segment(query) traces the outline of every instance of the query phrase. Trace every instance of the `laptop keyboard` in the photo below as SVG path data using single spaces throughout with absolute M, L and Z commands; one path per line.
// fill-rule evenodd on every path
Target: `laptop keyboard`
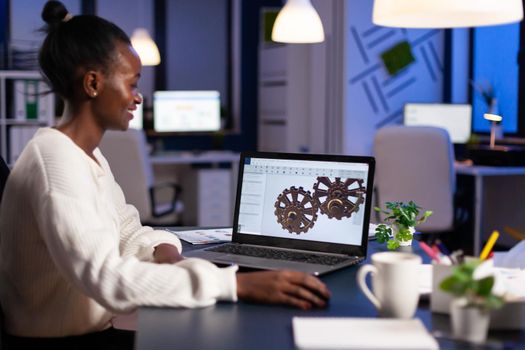
M 333 266 L 348 261 L 356 260 L 355 263 L 357 263 L 361 260 L 350 257 L 345 257 L 333 256 L 321 254 L 298 252 L 277 249 L 265 248 L 251 246 L 232 244 L 227 244 L 207 249 L 208 251 L 255 257 L 272 259 L 307 263 Z

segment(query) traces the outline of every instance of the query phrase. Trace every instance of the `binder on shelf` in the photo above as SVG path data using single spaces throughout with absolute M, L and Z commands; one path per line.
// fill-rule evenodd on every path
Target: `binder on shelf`
M 25 97 L 26 115 L 26 119 L 31 120 L 36 120 L 38 116 L 38 106 L 37 108 L 38 102 L 38 81 L 32 80 L 25 80 Z
M 43 81 L 38 81 L 38 119 L 43 122 L 53 122 L 54 116 L 54 96 L 51 91 L 47 84 Z
M 26 120 L 26 115 L 25 92 L 25 80 L 15 80 L 13 84 L 14 106 L 14 111 L 15 119 L 22 121 Z
M 27 143 L 29 142 L 34 135 L 38 129 L 38 127 L 32 126 L 13 126 L 9 128 L 9 153 L 8 164 L 13 165 L 19 157 Z
M 48 93 L 49 89 L 47 85 L 44 81 L 21 79 L 15 80 L 13 85 L 14 105 L 14 115 L 16 120 L 23 121 L 40 120 L 38 121 L 48 122 L 53 120 L 54 116 L 54 101 L 53 94 Z

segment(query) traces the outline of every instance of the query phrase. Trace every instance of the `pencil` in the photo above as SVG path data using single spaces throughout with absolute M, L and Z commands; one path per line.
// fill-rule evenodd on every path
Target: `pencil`
M 499 236 L 499 232 L 496 230 L 494 230 L 491 235 L 489 239 L 485 245 L 480 256 L 480 260 L 486 260 L 490 252 L 493 248 L 495 243 Z

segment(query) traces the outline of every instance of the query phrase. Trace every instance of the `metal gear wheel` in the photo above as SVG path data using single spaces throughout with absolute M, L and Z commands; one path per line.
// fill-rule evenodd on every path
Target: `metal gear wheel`
M 358 211 L 360 206 L 364 201 L 364 195 L 367 191 L 363 185 L 364 179 L 348 178 L 342 182 L 340 177 L 336 177 L 333 183 L 328 177 L 320 176 L 314 186 L 314 198 L 322 214 L 327 215 L 330 219 L 335 218 L 340 221 L 343 217 L 350 217 L 353 213 Z
M 317 218 L 317 208 L 316 203 L 310 192 L 311 191 L 306 191 L 301 187 L 297 188 L 293 186 L 289 189 L 285 189 L 278 197 L 274 205 L 275 207 L 275 214 L 277 218 L 277 222 L 282 225 L 282 227 L 292 233 L 300 234 L 305 233 L 313 226 Z

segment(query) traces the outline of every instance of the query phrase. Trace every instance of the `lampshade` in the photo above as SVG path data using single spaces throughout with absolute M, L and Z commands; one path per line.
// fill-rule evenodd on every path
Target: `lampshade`
M 160 64 L 160 56 L 159 51 L 155 43 L 150 36 L 147 30 L 143 28 L 135 29 L 131 37 L 131 41 L 132 45 L 137 52 L 141 60 L 143 66 L 152 66 Z
M 272 40 L 276 42 L 291 43 L 314 43 L 324 41 L 324 32 L 321 20 L 318 14 L 311 4 L 310 0 L 288 0 L 284 7 L 280 11 L 275 21 L 272 32 Z
M 523 16 L 522 0 L 374 0 L 373 23 L 380 26 L 410 28 L 439 28 L 472 27 L 510 23 L 522 20 Z

